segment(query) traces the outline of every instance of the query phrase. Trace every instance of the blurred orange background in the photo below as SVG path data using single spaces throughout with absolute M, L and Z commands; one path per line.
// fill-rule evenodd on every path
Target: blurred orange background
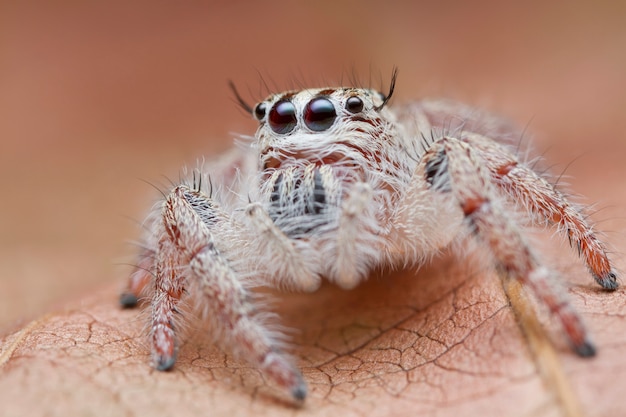
M 555 173 L 582 155 L 566 172 L 575 177 L 572 189 L 609 208 L 596 218 L 607 219 L 600 228 L 623 235 L 626 200 L 623 183 L 626 131 L 626 1 L 485 2 L 421 1 L 410 2 L 332 1 L 271 2 L 216 1 L 183 5 L 154 2 L 55 2 L 0 4 L 0 276 L 0 332 L 7 330 L 67 300 L 110 282 L 122 287 L 135 249 L 128 242 L 140 236 L 138 224 L 158 194 L 148 183 L 167 184 L 166 178 L 176 179 L 183 164 L 194 165 L 197 157 L 214 155 L 230 146 L 234 133 L 253 134 L 256 125 L 236 105 L 226 83 L 232 79 L 251 103 L 265 95 L 260 77 L 276 89 L 349 82 L 355 72 L 366 85 L 371 77 L 374 88 L 385 87 L 394 64 L 401 69 L 394 103 L 426 96 L 452 97 L 499 112 L 536 133 L 536 149 L 556 165 Z

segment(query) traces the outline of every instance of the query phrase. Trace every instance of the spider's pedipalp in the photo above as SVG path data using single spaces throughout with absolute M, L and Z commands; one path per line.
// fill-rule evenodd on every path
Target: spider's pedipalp
M 359 183 L 352 189 L 350 194 L 342 206 L 339 220 L 337 246 L 337 262 L 335 266 L 334 277 L 334 282 L 341 287 L 345 289 L 350 289 L 355 287 L 366 273 L 366 269 L 367 265 L 359 265 L 358 245 L 364 243 L 359 241 L 358 237 L 366 237 L 369 231 L 363 229 L 364 226 L 362 220 L 371 202 L 373 191 L 369 185 L 365 183 Z
M 310 292 L 317 290 L 321 283 L 321 279 L 307 264 L 306 259 L 302 256 L 288 236 L 276 226 L 268 214 L 259 203 L 250 203 L 246 208 L 246 216 L 254 233 L 258 234 L 259 242 L 258 246 L 261 257 L 275 260 L 276 270 L 271 273 L 283 278 L 278 284 L 289 289 Z

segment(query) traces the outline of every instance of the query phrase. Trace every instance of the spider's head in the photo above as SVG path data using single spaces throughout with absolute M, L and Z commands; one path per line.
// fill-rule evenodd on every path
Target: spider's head
M 260 123 L 255 136 L 260 168 L 266 174 L 289 167 L 304 167 L 312 164 L 317 166 L 328 165 L 338 168 L 355 167 L 365 168 L 380 157 L 380 151 L 395 132 L 390 127 L 393 123 L 393 117 L 385 107 L 392 95 L 395 84 L 396 72 L 394 73 L 389 91 L 386 95 L 375 90 L 359 88 L 326 88 L 291 91 L 271 95 L 253 107 L 248 106 L 235 92 L 237 99 L 244 108 Z
M 240 104 L 260 123 L 254 138 L 254 147 L 258 153 L 260 191 L 271 219 L 288 237 L 310 237 L 311 233 L 317 233 L 327 225 L 333 225 L 333 216 L 337 214 L 342 201 L 357 183 L 367 183 L 369 188 L 376 190 L 372 198 L 382 205 L 389 201 L 388 195 L 396 189 L 398 166 L 396 155 L 403 145 L 394 114 L 386 105 L 392 95 L 395 78 L 395 72 L 390 91 L 385 95 L 371 89 L 341 87 L 337 88 L 323 88 L 292 91 L 271 95 L 252 108 L 237 96 Z

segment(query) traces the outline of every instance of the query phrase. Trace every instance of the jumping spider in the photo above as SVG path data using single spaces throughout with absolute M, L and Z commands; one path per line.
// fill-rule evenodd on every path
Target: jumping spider
M 215 338 L 225 350 L 247 361 L 300 401 L 308 393 L 303 377 L 283 348 L 281 333 L 266 324 L 267 313 L 259 313 L 250 288 L 260 285 L 310 292 L 319 288 L 322 276 L 346 290 L 355 286 L 376 266 L 421 265 L 446 246 L 464 239 L 480 240 L 497 268 L 526 285 L 560 322 L 574 351 L 585 358 L 596 353 L 579 317 L 561 291 L 553 287 L 554 272 L 541 263 L 525 237 L 521 222 L 511 211 L 524 212 L 533 222 L 554 224 L 578 250 L 596 282 L 609 291 L 618 287 L 616 274 L 602 244 L 583 215 L 558 190 L 518 159 L 512 146 L 505 144 L 510 127 L 498 119 L 483 115 L 463 105 L 439 101 L 419 101 L 394 110 L 387 106 L 395 85 L 395 70 L 388 94 L 361 88 L 306 89 L 271 95 L 252 109 L 232 88 L 240 105 L 260 123 L 254 138 L 216 163 L 202 185 L 203 172 L 198 171 L 191 184 L 183 183 L 174 187 L 148 217 L 145 245 L 121 299 L 122 306 L 135 306 L 143 289 L 149 287 L 151 308 L 150 341 L 155 368 L 166 371 L 174 366 L 177 349 L 174 320 L 181 300 L 189 295 L 201 308 L 202 316 L 211 323 Z

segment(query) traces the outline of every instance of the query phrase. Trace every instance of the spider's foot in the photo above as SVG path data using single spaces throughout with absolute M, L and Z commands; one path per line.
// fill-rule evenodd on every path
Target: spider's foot
M 293 389 L 292 389 L 291 393 L 293 398 L 297 401 L 303 401 L 306 397 L 308 390 L 305 382 L 301 380 L 301 384 Z
M 134 294 L 130 292 L 123 292 L 120 296 L 119 301 L 122 308 L 132 308 L 136 306 L 137 306 L 139 300 L 137 296 Z
M 589 341 L 585 341 L 581 344 L 576 346 L 574 346 L 574 352 L 581 357 L 587 358 L 592 357 L 596 355 L 596 349 L 594 345 L 590 342 Z
M 614 271 L 609 271 L 609 272 L 600 276 L 593 273 L 593 276 L 597 283 L 602 286 L 604 290 L 614 291 L 619 287 L 619 283 L 617 281 L 617 275 Z
M 308 392 L 307 385 L 300 372 L 287 358 L 287 357 L 279 352 L 272 352 L 267 355 L 264 361 L 263 366 L 265 373 L 276 383 L 290 392 L 294 400 L 300 402 L 305 399 Z
M 168 371 L 172 369 L 176 361 L 176 353 L 174 352 L 175 353 L 171 356 L 163 356 L 156 358 L 155 359 L 155 368 L 159 371 Z
M 169 326 L 160 323 L 153 328 L 152 339 L 152 352 L 154 367 L 160 371 L 168 371 L 173 367 L 176 361 L 176 344 L 173 329 Z

